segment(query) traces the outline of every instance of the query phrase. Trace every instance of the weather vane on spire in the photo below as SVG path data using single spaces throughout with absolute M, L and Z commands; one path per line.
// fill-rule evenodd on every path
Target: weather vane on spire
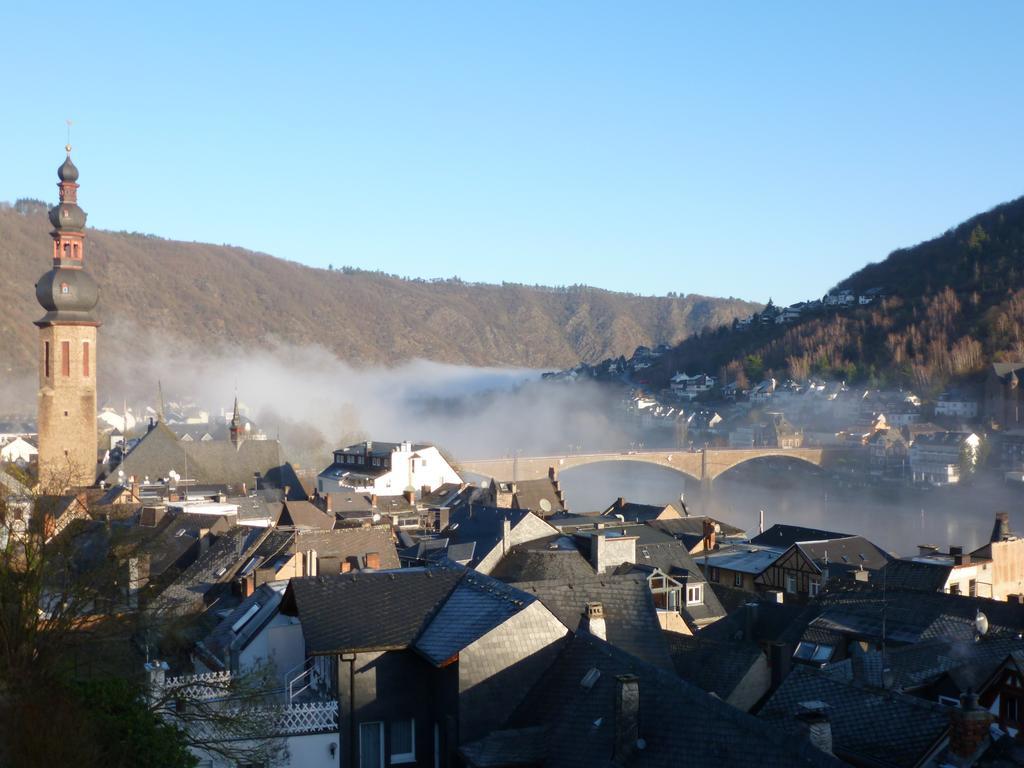
M 67 130 L 67 135 L 66 151 L 69 155 L 72 149 L 71 142 L 71 129 L 73 122 L 70 118 L 66 120 Z

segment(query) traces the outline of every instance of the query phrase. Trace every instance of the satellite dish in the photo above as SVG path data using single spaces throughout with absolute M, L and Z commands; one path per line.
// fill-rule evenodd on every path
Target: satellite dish
M 541 511 L 549 514 L 552 510 L 552 506 L 550 502 L 546 499 L 541 499 L 539 502 L 539 506 Z
M 989 621 L 984 613 L 980 611 L 978 611 L 976 616 L 975 625 L 976 630 L 979 636 L 983 636 L 987 634 L 989 627 Z
M 372 521 L 375 523 L 379 522 L 381 518 L 380 514 L 375 512 L 372 516 Z

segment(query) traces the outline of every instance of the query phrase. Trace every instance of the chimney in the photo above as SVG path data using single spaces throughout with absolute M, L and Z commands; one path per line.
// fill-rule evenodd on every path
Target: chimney
M 162 696 L 166 678 L 166 674 L 169 670 L 169 666 L 165 661 L 155 660 L 144 664 L 148 694 L 151 703 L 156 703 Z
M 979 705 L 977 694 L 969 690 L 960 696 L 960 707 L 951 709 L 950 714 L 950 727 L 949 750 L 964 765 L 968 764 L 986 743 L 993 718 L 991 713 Z
M 588 602 L 585 607 L 586 627 L 590 634 L 602 640 L 607 640 L 606 625 L 603 604 L 599 602 Z
M 450 508 L 446 507 L 442 507 L 438 511 L 437 515 L 438 523 L 437 531 L 440 532 L 449 526 L 450 512 Z
M 507 554 L 512 545 L 511 540 L 511 522 L 506 516 L 502 520 L 502 550 L 503 554 Z
M 638 747 L 639 733 L 639 681 L 637 676 L 632 674 L 616 676 L 615 725 L 615 746 L 614 761 L 624 763 L 634 754 Z
M 327 514 L 334 514 L 334 506 L 332 496 L 333 495 L 329 493 L 325 493 L 323 497 L 325 501 L 325 510 Z
M 351 560 L 347 559 L 341 562 L 340 571 L 343 574 L 351 572 L 352 568 Z
M 380 554 L 377 552 L 368 552 L 365 556 L 366 569 L 379 570 L 381 566 L 380 561 Z
M 1007 541 L 1011 536 L 1009 524 L 1009 514 L 1006 512 L 998 512 L 995 516 L 995 522 L 992 534 L 990 538 L 991 542 Z
M 306 573 L 303 575 L 310 576 L 317 576 L 319 571 L 318 566 L 318 561 L 317 552 L 314 548 L 307 551 L 306 558 Z
M 590 538 L 590 561 L 592 566 L 599 575 L 603 573 L 603 565 L 605 557 L 606 537 L 604 533 L 597 533 Z
M 552 466 L 548 470 L 548 476 L 551 481 L 557 483 L 558 481 L 558 472 L 556 467 Z
M 403 496 L 408 503 L 412 505 L 415 501 L 415 492 L 411 489 L 407 489 L 403 492 Z
M 755 629 L 758 613 L 758 604 L 755 600 L 747 603 L 743 606 L 744 620 L 743 639 L 748 642 L 755 642 Z
M 615 504 L 615 508 L 621 510 L 625 505 L 625 501 L 624 497 L 618 497 L 618 498 Z
M 714 550 L 716 546 L 716 535 L 715 524 L 707 518 L 705 518 L 702 525 L 703 532 L 704 546 L 705 550 Z
M 129 479 L 129 486 L 133 497 L 133 501 L 139 498 L 139 490 L 140 486 L 135 476 L 133 474 Z
M 811 744 L 820 750 L 829 754 L 833 754 L 833 745 L 831 725 L 827 712 L 828 706 L 823 702 L 815 700 L 799 702 L 796 718 L 807 734 Z
M 284 485 L 283 488 L 283 495 L 286 500 L 290 497 L 289 496 L 291 490 L 291 486 L 289 485 Z
M 378 505 L 378 498 L 376 494 L 372 494 L 370 498 L 370 502 L 371 508 L 376 509 Z

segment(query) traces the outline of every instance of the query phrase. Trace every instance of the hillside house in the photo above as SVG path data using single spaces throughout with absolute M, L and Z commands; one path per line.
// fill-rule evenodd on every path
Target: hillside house
M 964 470 L 971 471 L 976 466 L 982 438 L 973 433 L 959 432 L 941 432 L 929 435 L 919 435 L 909 448 L 909 462 L 913 482 L 932 485 L 947 485 L 959 482 Z

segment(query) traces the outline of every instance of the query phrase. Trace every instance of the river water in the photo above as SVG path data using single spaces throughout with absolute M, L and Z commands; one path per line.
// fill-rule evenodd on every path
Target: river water
M 671 470 L 639 462 L 610 462 L 564 470 L 559 476 L 570 508 L 574 513 L 605 509 L 619 496 L 635 502 L 661 504 L 676 501 L 684 492 L 689 514 L 707 514 L 756 534 L 760 509 L 764 511 L 765 525 L 791 523 L 864 536 L 896 555 L 916 554 L 918 544 L 935 544 L 945 550 L 949 545 L 976 548 L 989 539 L 996 511 L 1009 511 L 1012 531 L 1024 534 L 1024 487 L 1004 484 L 998 477 L 980 478 L 970 485 L 922 491 L 905 488 L 841 488 L 819 469 L 797 462 L 764 459 L 744 464 L 717 478 L 709 494 L 703 494 L 697 482 Z

